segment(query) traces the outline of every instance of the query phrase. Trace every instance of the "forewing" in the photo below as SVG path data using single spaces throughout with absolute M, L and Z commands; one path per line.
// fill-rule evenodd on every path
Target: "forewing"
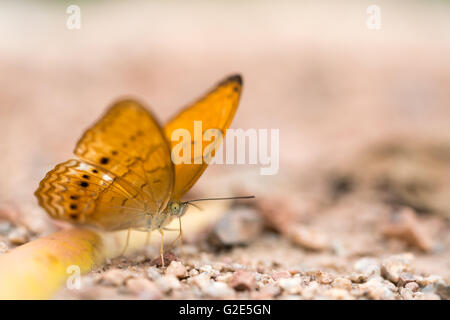
M 174 176 L 173 165 L 170 158 L 170 149 L 160 126 L 155 119 L 140 103 L 130 100 L 123 100 L 113 105 L 100 120 L 87 130 L 77 144 L 74 153 L 85 161 L 101 167 L 112 175 L 120 178 L 136 190 L 141 191 L 146 205 L 150 212 L 158 212 L 165 208 L 173 190 Z
M 212 90 L 192 104 L 185 108 L 170 121 L 164 128 L 166 138 L 173 148 L 179 141 L 172 141 L 172 133 L 178 129 L 185 129 L 190 132 L 191 140 L 191 159 L 190 163 L 182 163 L 174 165 L 175 171 L 175 181 L 172 198 L 179 200 L 194 184 L 209 164 L 203 160 L 201 164 L 195 164 L 194 161 L 195 154 L 194 149 L 195 144 L 200 142 L 195 141 L 194 130 L 194 121 L 201 121 L 202 127 L 202 134 L 209 129 L 219 129 L 224 137 L 237 109 L 242 89 L 242 80 L 240 75 L 233 75 L 220 83 Z M 209 143 L 202 143 L 202 156 Z M 221 140 L 217 140 L 215 149 L 219 146 Z M 213 157 L 215 152 L 210 153 Z

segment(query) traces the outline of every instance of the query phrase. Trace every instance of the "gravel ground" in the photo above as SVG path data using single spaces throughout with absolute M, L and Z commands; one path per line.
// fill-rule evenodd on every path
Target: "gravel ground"
M 166 269 L 157 266 L 149 257 L 157 256 L 156 250 L 147 254 L 143 253 L 130 259 L 119 258 L 109 262 L 106 266 L 83 277 L 80 290 L 63 289 L 55 298 L 60 299 L 408 299 L 448 299 L 450 290 L 441 276 L 424 274 L 416 271 L 414 265 L 417 258 L 411 253 L 390 255 L 385 258 L 366 257 L 356 259 L 350 268 L 342 268 L 343 261 L 330 254 L 331 258 L 317 257 L 316 267 L 309 267 L 302 263 L 294 264 L 280 263 L 280 260 L 267 258 L 267 250 L 276 253 L 290 252 L 292 254 L 296 249 L 289 243 L 272 234 L 265 234 L 256 243 L 244 248 L 233 249 L 229 252 L 218 254 L 207 250 L 199 252 L 198 246 L 185 246 L 183 258 L 171 255 L 169 260 L 173 259 Z M 291 260 L 305 261 L 300 254 Z

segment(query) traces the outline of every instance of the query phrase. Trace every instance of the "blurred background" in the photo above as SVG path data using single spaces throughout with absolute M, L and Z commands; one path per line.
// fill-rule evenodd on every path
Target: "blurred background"
M 420 256 L 419 269 L 449 277 L 450 152 L 450 1 L 200 1 L 2 1 L 0 11 L 0 205 L 5 220 L 19 214 L 29 233 L 36 236 L 49 232 L 47 215 L 38 206 L 33 193 L 48 170 L 69 158 L 79 137 L 116 99 L 126 96 L 141 99 L 165 123 L 171 115 L 229 74 L 242 73 L 244 80 L 243 94 L 232 128 L 280 129 L 280 169 L 276 176 L 261 176 L 257 165 L 217 165 L 208 169 L 192 190 L 192 195 L 223 196 L 234 194 L 254 194 L 270 203 L 288 204 L 303 224 L 328 235 L 335 260 L 345 250 L 343 265 L 355 257 L 413 250 Z M 400 231 L 385 231 L 406 207 L 413 212 L 413 230 L 419 223 L 423 229 L 407 236 Z M 81 10 L 81 28 L 72 30 L 66 27 L 69 5 L 78 5 Z M 380 29 L 370 29 L 367 7 L 377 5 L 380 10 Z M 273 215 L 280 216 L 276 204 Z

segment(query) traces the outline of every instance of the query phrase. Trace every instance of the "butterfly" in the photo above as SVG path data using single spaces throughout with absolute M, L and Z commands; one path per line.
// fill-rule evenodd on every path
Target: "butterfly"
M 182 196 L 194 185 L 209 164 L 204 161 L 200 163 L 194 161 L 195 152 L 190 153 L 190 161 L 174 164 L 171 157 L 171 150 L 179 141 L 172 141 L 172 135 L 176 130 L 183 129 L 192 134 L 189 148 L 193 151 L 199 141 L 194 132 L 194 121 L 201 121 L 203 133 L 209 129 L 219 130 L 224 136 L 236 112 L 242 90 L 242 79 L 240 75 L 233 75 L 223 80 L 207 93 L 183 109 L 162 128 L 154 116 L 141 103 L 134 100 L 124 100 L 114 103 L 99 120 L 82 135 L 75 148 L 74 154 L 78 157 L 59 164 L 44 177 L 35 193 L 39 203 L 51 217 L 84 226 L 89 226 L 108 231 L 131 229 L 146 231 L 158 230 L 161 234 L 161 259 L 164 266 L 163 251 L 163 229 L 175 218 L 181 219 L 191 201 L 181 201 Z M 202 155 L 208 145 L 203 145 Z M 182 233 L 180 221 L 179 238 Z M 217 139 L 216 148 L 221 142 Z M 210 155 L 214 155 L 215 148 Z

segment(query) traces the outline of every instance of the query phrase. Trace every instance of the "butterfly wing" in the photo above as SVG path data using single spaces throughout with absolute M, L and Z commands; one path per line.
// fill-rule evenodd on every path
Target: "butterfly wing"
M 138 101 L 126 100 L 114 104 L 99 121 L 86 131 L 77 144 L 74 153 L 83 160 L 96 164 L 127 181 L 137 189 L 142 191 L 150 200 L 151 209 L 156 212 L 164 208 L 170 198 L 174 182 L 173 165 L 170 158 L 170 150 L 162 129 L 153 116 Z
M 220 130 L 223 138 L 232 120 L 237 109 L 242 89 L 242 80 L 240 75 L 233 75 L 224 80 L 208 93 L 176 115 L 164 128 L 166 139 L 171 142 L 171 148 L 181 142 L 172 140 L 172 135 L 176 129 L 185 129 L 190 132 L 191 140 L 191 163 L 182 163 L 174 165 L 175 173 L 175 181 L 172 198 L 179 200 L 194 184 L 206 168 L 208 163 L 204 161 L 198 164 L 194 163 L 194 158 L 195 154 L 194 150 L 195 146 L 198 142 L 194 134 L 194 121 L 202 121 L 202 135 L 207 129 Z M 213 143 L 216 144 L 211 153 L 211 157 L 215 154 L 214 150 L 219 146 L 221 139 L 219 139 Z M 202 156 L 209 144 L 203 143 L 201 152 Z
M 145 196 L 124 180 L 97 166 L 78 160 L 69 160 L 56 166 L 52 171 L 48 172 L 45 178 L 41 181 L 38 189 L 35 193 L 41 206 L 47 211 L 52 218 L 68 221 L 74 223 L 99 227 L 108 230 L 115 230 L 125 228 L 142 226 L 145 222 Z
M 77 205 L 79 216 L 76 221 L 80 223 L 95 224 L 104 229 L 109 230 L 140 226 L 143 222 L 142 213 L 154 214 L 162 211 L 168 203 L 173 189 L 174 177 L 173 165 L 171 161 L 169 147 L 161 128 L 152 115 L 136 101 L 126 100 L 115 103 L 98 122 L 86 131 L 77 144 L 74 152 L 82 161 L 72 160 L 59 165 L 45 177 L 36 193 L 41 205 L 53 216 L 73 221 L 74 212 L 70 205 L 73 201 L 66 202 L 74 192 L 81 192 L 82 200 Z M 83 175 L 96 182 L 85 181 Z M 88 187 L 81 186 L 87 184 Z

